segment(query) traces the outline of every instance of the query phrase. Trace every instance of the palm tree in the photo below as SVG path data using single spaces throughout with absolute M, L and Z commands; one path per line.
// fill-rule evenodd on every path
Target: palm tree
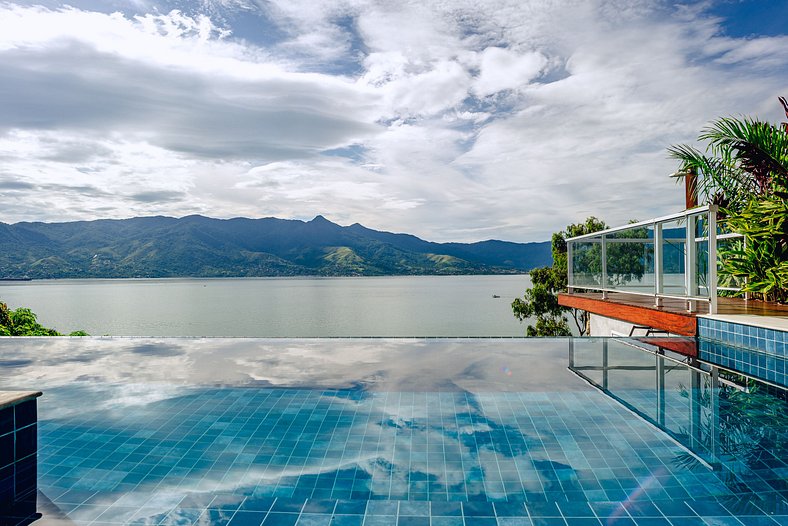
M 705 152 L 684 144 L 671 146 L 668 150 L 672 157 L 680 161 L 679 169 L 673 176 L 680 180 L 691 175 L 698 175 L 695 189 L 697 201 L 719 205 L 728 212 L 735 212 L 742 209 L 753 196 L 784 194 L 788 185 L 788 123 L 783 123 L 782 127 L 745 117 L 739 118 L 726 117 L 713 122 L 702 131 L 698 139 L 708 143 Z M 779 98 L 788 118 L 788 101 L 783 97 Z
M 722 223 L 730 230 L 742 234 L 747 241 L 720 249 L 720 276 L 725 279 L 746 281 L 741 291 L 757 293 L 765 299 L 783 302 L 788 301 L 788 122 L 780 126 L 745 117 L 739 118 L 726 117 L 713 122 L 702 131 L 699 140 L 707 142 L 705 153 L 690 145 L 676 145 L 668 149 L 672 157 L 680 161 L 679 170 L 672 176 L 682 180 L 692 175 L 697 177 L 693 190 L 697 202 L 720 205 Z M 788 101 L 783 97 L 778 98 L 788 118 Z

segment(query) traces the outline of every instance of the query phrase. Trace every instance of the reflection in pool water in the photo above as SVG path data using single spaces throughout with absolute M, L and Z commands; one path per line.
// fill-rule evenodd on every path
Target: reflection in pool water
M 5 369 L 1 387 L 44 389 L 40 407 L 39 488 L 54 510 L 79 524 L 131 522 L 172 524 L 238 522 L 277 524 L 340 522 L 363 516 L 372 524 L 384 518 L 431 517 L 436 526 L 445 516 L 464 519 L 466 526 L 483 517 L 537 522 L 539 516 L 564 522 L 574 517 L 622 522 L 671 517 L 728 516 L 738 513 L 785 513 L 785 402 L 764 389 L 745 393 L 719 381 L 719 375 L 699 371 L 613 340 L 442 340 L 158 340 L 104 339 L 14 340 L 0 342 L 1 353 L 19 364 Z M 602 389 L 591 386 L 578 372 Z

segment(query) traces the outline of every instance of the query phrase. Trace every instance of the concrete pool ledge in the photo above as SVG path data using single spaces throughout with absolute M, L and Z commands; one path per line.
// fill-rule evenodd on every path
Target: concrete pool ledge
M 769 316 L 753 314 L 717 314 L 715 315 L 700 315 L 697 317 L 706 319 L 723 321 L 731 323 L 781 331 L 788 332 L 788 315 L 779 317 L 775 316 Z
M 0 391 L 0 411 L 13 406 L 42 396 L 42 391 Z

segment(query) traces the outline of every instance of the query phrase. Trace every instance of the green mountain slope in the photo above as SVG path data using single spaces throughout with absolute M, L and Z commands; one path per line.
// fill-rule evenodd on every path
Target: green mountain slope
M 410 235 L 375 231 L 356 224 L 345 228 L 319 216 L 308 222 L 273 218 L 220 220 L 199 216 L 189 216 L 184 218 L 154 217 L 57 223 L 32 223 L 0 224 L 0 277 L 65 278 L 94 277 L 165 277 L 296 276 L 307 275 L 330 276 L 509 273 L 528 271 L 533 267 L 551 264 L 549 242 L 524 244 L 495 241 L 468 244 L 456 243 L 431 243 Z

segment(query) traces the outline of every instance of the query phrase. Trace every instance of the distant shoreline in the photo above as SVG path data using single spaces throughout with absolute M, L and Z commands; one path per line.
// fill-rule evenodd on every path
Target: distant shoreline
M 0 283 L 19 283 L 65 281 L 138 281 L 161 280 L 268 280 L 329 279 L 349 279 L 390 278 L 435 278 L 495 276 L 529 276 L 528 270 L 508 273 L 466 274 L 400 274 L 378 275 L 345 276 L 339 275 L 335 276 L 315 275 L 281 276 L 176 276 L 154 277 L 67 277 L 16 279 L 0 279 Z

